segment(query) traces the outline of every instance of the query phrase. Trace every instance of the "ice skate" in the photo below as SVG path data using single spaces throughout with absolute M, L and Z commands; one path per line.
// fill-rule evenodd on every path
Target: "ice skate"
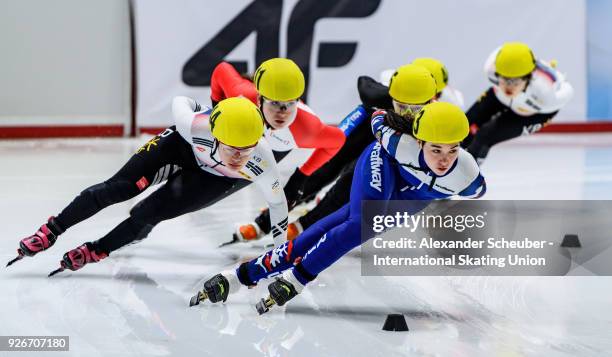
M 253 223 L 244 224 L 237 227 L 235 232 L 233 233 L 232 240 L 221 244 L 219 247 L 221 247 L 240 242 L 245 242 L 257 240 L 266 235 L 263 232 L 255 222 L 251 222 Z
M 9 262 L 7 263 L 7 267 L 27 256 L 31 257 L 42 251 L 43 251 L 49 248 L 54 244 L 58 237 L 63 232 L 55 221 L 55 217 L 50 217 L 47 223 L 42 225 L 34 234 L 21 240 L 19 244 L 19 248 L 17 250 L 18 256 Z
M 74 271 L 81 269 L 85 265 L 89 263 L 95 263 L 109 256 L 105 253 L 97 253 L 94 249 L 91 243 L 86 243 L 72 250 L 65 253 L 61 262 L 60 263 L 60 267 L 49 274 L 49 276 L 52 276 L 63 271 L 67 269 Z
M 267 298 L 263 298 L 256 304 L 256 308 L 259 314 L 261 315 L 269 311 L 271 307 L 275 305 L 282 306 L 299 294 L 304 287 L 293 277 L 293 273 L 289 272 L 282 277 L 278 277 L 275 281 L 268 285 L 268 290 L 270 294 Z
M 195 295 L 190 299 L 190 307 L 197 305 L 202 301 L 207 300 L 207 299 L 213 303 L 216 303 L 221 301 L 225 302 L 226 301 L 230 291 L 230 285 L 228 280 L 225 276 L 221 274 L 217 274 L 210 279 L 205 282 L 202 289 Z
M 287 234 L 287 240 L 293 240 L 299 236 L 303 231 L 303 229 L 299 221 L 294 221 L 296 222 L 293 222 L 288 225 Z

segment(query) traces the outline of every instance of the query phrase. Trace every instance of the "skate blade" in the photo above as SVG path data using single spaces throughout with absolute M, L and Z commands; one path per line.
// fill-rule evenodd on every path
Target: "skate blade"
M 65 270 L 63 267 L 61 267 L 55 270 L 50 273 L 49 273 L 48 277 L 51 277 Z
M 199 302 L 198 294 L 197 294 L 192 297 L 191 297 L 189 305 L 191 307 L 199 304 L 200 300 Z
M 18 256 L 12 260 L 7 263 L 6 267 L 8 267 L 18 261 L 24 258 L 25 254 L 21 249 L 22 248 L 18 248 L 17 250 Z
M 199 305 L 200 302 L 206 300 L 208 297 L 206 293 L 202 291 L 199 291 L 197 294 L 192 297 L 191 297 L 189 306 L 192 307 L 192 306 Z
M 218 246 L 219 248 L 234 244 L 240 242 L 240 239 L 236 236 L 235 232 L 233 235 L 233 239 L 230 241 L 222 243 Z
M 271 307 L 275 305 L 275 301 L 270 297 L 269 297 L 265 299 L 262 298 L 256 305 L 256 309 L 260 316 L 261 315 L 269 311 Z
M 9 267 L 10 266 L 16 262 L 24 258 L 20 255 L 18 256 L 12 260 L 7 263 L 6 267 Z

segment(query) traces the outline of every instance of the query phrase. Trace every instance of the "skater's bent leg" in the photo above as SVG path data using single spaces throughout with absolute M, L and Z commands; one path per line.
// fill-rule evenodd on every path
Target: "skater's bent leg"
M 124 221 L 105 236 L 93 243 L 99 251 L 108 254 L 126 245 L 146 238 L 150 232 L 158 223 L 207 207 L 234 192 L 234 187 L 240 180 L 217 176 L 204 172 L 195 172 L 183 170 L 159 189 L 137 204 L 130 212 L 130 217 Z
M 297 259 L 303 257 L 313 246 L 328 230 L 344 221 L 348 218 L 349 207 L 346 205 L 332 214 L 324 218 L 298 236 L 295 240 L 289 241 L 246 263 L 243 263 L 236 271 L 240 282 L 244 285 L 254 285 L 260 280 L 278 274 L 283 271 L 292 267 Z
M 134 220 L 133 217 L 129 217 L 118 225 L 110 232 L 102 238 L 91 243 L 97 253 L 104 253 L 108 255 L 112 252 L 128 244 L 133 243 L 146 238 L 155 225 L 150 225 Z
M 293 268 L 293 274 L 302 285 L 306 285 L 310 281 L 314 279 L 317 275 L 335 262 L 348 252 L 361 244 L 360 226 L 361 220 L 361 216 L 351 217 L 340 225 L 333 228 L 319 239 L 310 251 L 309 250 L 300 263 Z
M 316 223 L 304 232 L 293 241 L 288 242 L 248 263 L 241 265 L 236 272 L 242 284 L 249 285 L 263 278 L 275 275 L 286 269 L 291 268 L 297 257 L 304 258 L 317 251 L 323 251 L 324 256 L 328 250 L 326 247 L 344 244 L 339 256 L 332 252 L 328 252 L 329 258 L 319 258 L 325 260 L 321 264 L 332 263 L 349 250 L 361 242 L 360 236 L 361 204 L 362 200 L 382 200 L 389 199 L 394 186 L 394 177 L 391 171 L 393 166 L 389 158 L 380 155 L 382 148 L 379 144 L 373 144 L 363 152 L 356 163 L 351 187 L 350 202 L 338 211 Z M 377 170 L 384 183 L 383 187 L 380 191 L 372 188 L 369 184 L 372 172 L 370 158 L 372 150 L 377 150 L 384 163 L 381 167 L 377 161 Z M 314 277 L 318 272 L 303 271 L 302 277 Z M 329 243 L 323 244 L 332 231 L 336 231 Z M 296 266 L 298 271 L 305 266 L 299 262 Z M 291 245 L 293 242 L 303 242 L 298 246 Z M 342 244 L 339 237 L 346 234 Z M 313 264 L 312 269 L 319 269 Z M 323 250 L 320 245 L 324 245 Z
M 394 192 L 396 176 L 393 170 L 394 164 L 391 158 L 379 152 L 384 149 L 377 143 L 364 151 L 357 162 L 354 173 L 350 194 L 349 211 L 345 221 L 330 230 L 324 235 L 292 270 L 294 276 L 302 285 L 306 284 L 352 249 L 360 245 L 362 241 L 372 238 L 371 236 L 362 237 L 361 230 L 362 217 L 361 212 L 362 200 L 389 200 Z M 373 164 L 377 167 L 381 183 L 380 188 L 374 188 L 369 184 L 372 180 Z M 382 166 L 379 162 L 371 163 L 372 151 L 377 151 L 380 155 L 373 155 L 382 159 Z
M 477 160 L 479 164 L 486 158 L 491 147 L 498 143 L 520 136 L 523 131 L 523 127 L 521 118 L 518 115 L 510 113 L 506 113 L 501 116 L 484 124 L 475 135 L 469 146 L 467 147 L 467 151 Z
M 131 182 L 123 178 L 114 177 L 104 182 L 94 185 L 82 191 L 56 218 L 63 230 L 65 230 L 78 223 L 92 216 L 107 206 L 133 198 L 141 192 L 138 188 L 135 182 Z
M 466 112 L 470 125 L 474 125 L 478 128 L 481 128 L 482 126 L 493 118 L 499 116 L 506 108 L 496 97 L 493 87 L 491 87 L 486 91 L 485 91 L 475 103 Z M 472 142 L 474 135 L 470 133 L 463 141 L 461 145 L 462 147 L 467 148 Z
M 153 183 L 162 182 L 161 178 L 167 178 L 181 167 L 188 167 L 193 164 L 193 156 L 189 144 L 182 139 L 173 126 L 148 142 L 139 150 L 128 161 L 116 174 L 106 181 L 92 186 L 82 191 L 56 218 L 58 224 L 65 230 L 78 223 L 92 216 L 101 210 L 113 204 L 125 201 L 138 195 Z
M 479 131 L 475 134 L 474 138 L 467 149 L 480 163 L 485 159 L 491 147 L 501 142 L 506 141 L 524 135 L 528 135 L 538 131 L 549 121 L 555 116 L 557 112 L 546 114 L 537 114 L 527 117 L 523 117 L 511 112 L 506 112 L 497 118 L 483 125 Z

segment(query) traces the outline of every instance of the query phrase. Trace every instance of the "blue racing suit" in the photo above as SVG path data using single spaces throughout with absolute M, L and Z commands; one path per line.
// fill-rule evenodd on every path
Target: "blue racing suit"
M 361 244 L 361 204 L 363 200 L 417 200 L 428 201 L 447 198 L 456 195 L 474 198 L 482 196 L 486 189 L 485 182 L 473 157 L 461 148 L 457 159 L 445 175 L 437 176 L 426 165 L 420 145 L 412 136 L 400 133 L 384 124 L 385 111 L 375 112 L 371 119 L 372 129 L 377 139 L 365 149 L 359 158 L 356 165 L 350 193 L 350 202 L 335 212 L 312 225 L 293 241 L 288 241 L 274 249 L 240 266 L 236 272 L 241 283 L 245 285 L 253 285 L 262 279 L 276 275 L 291 268 L 296 279 L 305 285 L 346 253 Z M 373 237 L 362 237 L 365 240 Z

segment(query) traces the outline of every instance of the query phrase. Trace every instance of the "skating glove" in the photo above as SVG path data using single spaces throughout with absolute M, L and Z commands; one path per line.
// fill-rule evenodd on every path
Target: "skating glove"
M 382 109 L 386 109 L 393 108 L 392 100 L 388 92 L 388 87 L 367 76 L 359 76 L 357 84 L 358 92 L 363 105 L 367 108 L 372 108 L 374 107 Z
M 289 210 L 293 209 L 302 196 L 304 192 L 304 186 L 306 181 L 308 177 L 299 170 L 297 167 L 295 171 L 291 176 L 285 186 L 284 190 Z

